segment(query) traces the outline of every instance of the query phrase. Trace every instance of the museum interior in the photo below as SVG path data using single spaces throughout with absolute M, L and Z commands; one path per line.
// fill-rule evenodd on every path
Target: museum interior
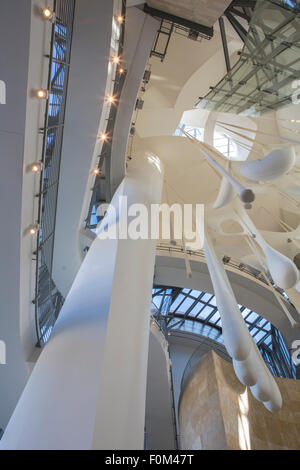
M 0 0 L 0 208 L 1 294 L 0 325 L 0 450 L 300 450 L 300 4 L 298 0 Z M 142 225 L 147 227 L 154 207 L 159 208 L 157 236 L 145 235 Z

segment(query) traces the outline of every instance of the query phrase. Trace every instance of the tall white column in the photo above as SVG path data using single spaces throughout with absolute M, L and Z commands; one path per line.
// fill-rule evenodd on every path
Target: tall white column
M 147 362 L 149 334 L 149 313 L 154 267 L 156 241 L 147 239 L 101 239 L 97 237 L 93 243 L 73 283 L 51 337 L 40 357 L 27 384 L 1 441 L 1 449 L 139 449 L 143 447 Z M 128 173 L 114 197 L 113 204 L 117 205 L 117 198 L 122 195 L 128 196 L 128 204 L 141 203 L 149 207 L 151 203 L 160 203 L 162 184 L 162 172 L 149 156 L 140 156 L 130 167 Z

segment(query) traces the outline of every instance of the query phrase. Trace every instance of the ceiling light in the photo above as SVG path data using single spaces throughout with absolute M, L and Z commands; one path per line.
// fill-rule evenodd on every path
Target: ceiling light
M 114 96 L 111 95 L 106 98 L 109 103 L 114 103 L 115 101 L 115 100 Z
M 121 23 L 119 24 L 123 23 L 124 19 L 124 17 L 120 15 L 121 16 L 117 16 L 117 18 L 116 18 L 118 22 L 119 23 Z
M 122 74 L 126 71 L 122 68 L 120 68 L 119 71 L 120 74 Z
M 39 225 L 37 224 L 33 225 L 31 225 L 28 229 L 30 235 L 34 235 L 38 232 L 39 228 Z
M 98 168 L 94 168 L 93 170 L 93 174 L 96 175 L 100 175 L 100 169 Z
M 48 8 L 44 8 L 42 12 L 43 13 L 43 17 L 47 19 L 48 20 L 52 20 L 52 22 L 55 18 L 55 14 L 53 10 L 50 9 L 52 8 L 46 7 Z
M 48 96 L 48 90 L 42 89 L 38 89 L 36 92 L 36 96 L 40 99 L 46 99 Z
M 120 62 L 120 57 L 116 56 L 112 58 L 112 62 L 116 64 L 119 64 Z
M 33 163 L 31 167 L 31 171 L 34 173 L 39 173 L 41 169 L 41 163 L 39 162 L 37 163 Z
M 101 133 L 99 136 L 99 139 L 102 141 L 107 141 L 108 137 L 109 136 L 105 133 Z

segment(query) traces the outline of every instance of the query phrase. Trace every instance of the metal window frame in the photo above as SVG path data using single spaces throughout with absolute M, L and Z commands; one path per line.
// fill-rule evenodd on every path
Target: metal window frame
M 56 220 L 58 188 L 59 184 L 60 168 L 67 94 L 75 5 L 76 0 L 54 0 L 53 9 L 56 16 L 52 26 L 50 46 L 50 51 L 46 56 L 49 60 L 47 88 L 48 94 L 45 105 L 44 126 L 39 131 L 42 136 L 41 169 L 38 195 L 38 211 L 37 222 L 38 226 L 35 255 L 35 297 L 33 301 L 35 308 L 35 325 L 37 340 L 37 346 L 41 347 L 48 339 L 63 303 L 63 297 L 54 284 L 52 277 L 54 240 Z
M 186 321 L 191 321 L 213 329 L 219 334 L 216 337 L 220 343 L 222 332 L 222 328 L 218 324 L 220 321 L 220 316 L 213 322 L 212 317 L 219 311 L 212 301 L 216 299 L 214 295 L 203 291 L 198 291 L 199 295 L 190 294 L 196 289 L 186 289 L 160 285 L 153 287 L 152 298 L 152 303 L 155 307 L 152 311 L 153 316 L 166 334 L 173 330 L 185 330 L 184 325 Z M 251 333 L 255 327 L 258 331 L 252 336 L 257 345 L 267 365 L 273 374 L 280 377 L 296 378 L 296 369 L 293 363 L 288 349 L 280 332 L 269 321 L 261 322 L 265 318 L 250 309 L 244 319 L 246 325 Z M 184 311 L 180 309 L 186 299 L 192 299 L 192 304 Z M 198 304 L 203 305 L 196 316 L 191 316 L 190 313 Z M 213 309 L 207 314 L 205 318 L 200 318 L 200 314 L 204 311 L 207 306 Z M 177 307 L 172 309 L 173 304 L 180 295 L 184 296 Z M 159 305 L 153 304 L 153 299 L 162 297 Z M 255 337 L 259 332 L 264 335 L 256 342 Z M 257 317 L 252 322 L 249 318 L 254 312 Z M 203 299 L 205 294 L 211 295 L 207 301 Z M 241 313 L 247 308 L 241 305 L 240 309 Z M 199 336 L 205 336 L 205 328 Z M 271 337 L 272 348 L 268 345 Z

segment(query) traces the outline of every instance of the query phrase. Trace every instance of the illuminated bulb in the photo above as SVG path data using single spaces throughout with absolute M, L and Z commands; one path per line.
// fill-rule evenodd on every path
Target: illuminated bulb
M 93 170 L 93 174 L 98 175 L 100 174 L 100 169 L 98 168 L 96 168 Z
M 105 141 L 106 141 L 108 137 L 107 134 L 103 133 L 99 135 L 100 140 Z
M 116 64 L 119 64 L 120 62 L 120 58 L 117 56 L 116 56 L 112 58 L 112 62 Z
M 109 96 L 108 95 L 107 100 L 109 103 L 114 103 L 115 102 L 115 98 L 113 96 Z
M 124 19 L 124 17 L 123 16 L 119 16 L 118 15 L 117 20 L 120 24 L 123 23 Z
M 31 168 L 31 170 L 33 173 L 37 173 L 40 172 L 41 168 L 41 164 L 39 163 L 34 163 Z
M 47 19 L 51 19 L 53 16 L 53 12 L 50 8 L 46 7 L 48 8 L 44 8 L 42 12 L 44 17 Z
M 39 228 L 38 224 L 34 225 L 31 225 L 29 228 L 29 234 L 31 235 L 35 235 L 37 232 Z
M 47 90 L 43 89 L 40 89 L 36 91 L 36 96 L 40 99 L 46 99 L 48 94 Z
M 120 68 L 119 71 L 120 74 L 122 74 L 126 71 L 122 68 Z

